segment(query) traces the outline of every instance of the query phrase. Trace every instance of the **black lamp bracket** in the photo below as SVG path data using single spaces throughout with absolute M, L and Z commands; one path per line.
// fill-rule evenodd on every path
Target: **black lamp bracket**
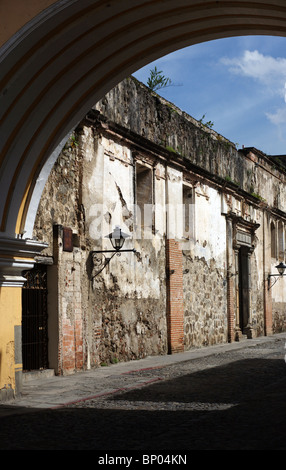
M 115 255 L 120 256 L 122 252 L 134 252 L 135 254 L 136 250 L 134 249 L 122 249 L 118 250 L 97 250 L 91 251 L 91 256 L 92 254 L 94 268 L 99 268 L 95 270 L 93 270 L 92 276 L 92 280 L 104 270 L 106 266 L 110 263 L 111 260 Z M 103 259 L 99 258 L 101 257 L 96 258 L 97 262 L 96 264 L 94 261 L 94 254 L 101 254 L 103 255 Z M 111 253 L 111 256 L 107 257 L 106 255 L 105 257 L 105 253 Z
M 268 277 L 268 290 L 269 290 L 275 285 L 279 278 L 284 277 L 282 276 L 286 276 L 286 274 L 269 274 Z M 276 278 L 272 284 L 270 286 L 270 279 L 271 277 L 275 277 Z
M 269 274 L 268 277 L 268 290 L 269 290 L 274 286 L 278 279 L 282 277 L 283 276 L 285 276 L 284 272 L 286 268 L 286 266 L 282 261 L 276 266 L 275 266 L 278 271 L 278 274 Z M 276 277 L 275 281 L 270 286 L 270 278 L 272 277 Z
M 136 249 L 122 249 L 118 250 L 95 250 L 91 252 L 92 254 L 95 253 L 112 253 L 116 254 L 116 253 L 118 254 L 124 252 L 136 252 Z

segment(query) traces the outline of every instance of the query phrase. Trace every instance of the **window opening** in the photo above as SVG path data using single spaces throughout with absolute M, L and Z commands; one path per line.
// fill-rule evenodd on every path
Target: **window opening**
M 184 211 L 183 216 L 184 214 L 183 221 L 183 234 L 185 238 L 192 239 L 194 238 L 194 192 L 192 187 L 185 185 L 183 185 L 183 209 Z
M 272 258 L 276 258 L 276 228 L 274 223 L 272 220 L 270 227 L 271 245 L 271 256 Z
M 137 228 L 141 229 L 145 235 L 149 230 L 152 234 L 154 225 L 153 196 L 153 169 L 136 162 L 135 169 L 135 182 L 136 186 L 135 191 L 136 217 L 136 222 Z
M 279 259 L 282 261 L 284 261 L 284 246 L 285 242 L 284 235 L 284 229 L 282 221 L 279 221 L 278 226 L 278 239 L 279 255 Z

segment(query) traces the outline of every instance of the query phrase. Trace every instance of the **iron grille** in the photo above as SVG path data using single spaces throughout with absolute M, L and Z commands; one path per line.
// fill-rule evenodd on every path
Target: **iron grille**
M 23 287 L 22 294 L 22 344 L 23 366 L 24 371 L 38 370 L 48 368 L 48 323 L 47 300 L 47 271 L 46 266 L 41 265 L 25 273 L 26 281 Z

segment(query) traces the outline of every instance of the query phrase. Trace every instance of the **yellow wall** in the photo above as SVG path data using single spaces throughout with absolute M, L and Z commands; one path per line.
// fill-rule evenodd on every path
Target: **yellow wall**
M 0 287 L 0 393 L 3 389 L 14 390 L 15 392 L 16 386 L 16 373 L 22 370 L 22 364 L 17 364 L 15 360 L 15 329 L 21 325 L 21 302 L 22 304 L 21 295 L 21 287 Z
M 13 0 L 13 2 L 10 0 L 1 0 L 0 5 L 0 18 L 2 19 L 0 31 L 0 46 L 4 44 L 14 34 L 29 21 L 44 10 L 54 3 L 57 3 L 56 0 Z

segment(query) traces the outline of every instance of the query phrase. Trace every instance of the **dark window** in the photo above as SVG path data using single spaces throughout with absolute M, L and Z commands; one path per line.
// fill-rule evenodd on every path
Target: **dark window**
M 154 222 L 153 217 L 153 170 L 150 168 L 140 164 L 136 162 L 136 169 L 135 182 L 136 186 L 135 191 L 136 217 L 136 223 L 137 227 L 143 229 L 144 227 L 144 232 L 147 230 L 152 230 Z

